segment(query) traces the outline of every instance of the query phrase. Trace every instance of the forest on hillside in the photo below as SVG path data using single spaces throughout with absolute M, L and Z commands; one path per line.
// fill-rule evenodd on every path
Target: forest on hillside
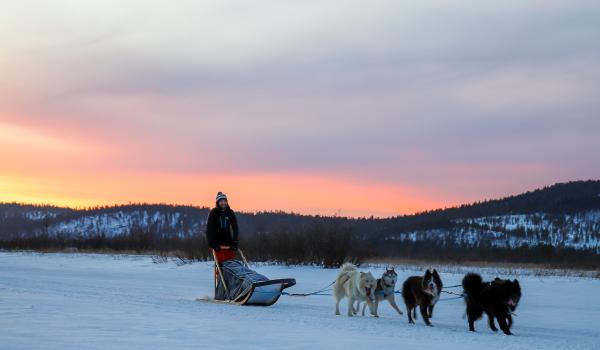
M 600 181 L 578 181 L 555 185 L 505 198 L 474 203 L 462 206 L 388 218 L 351 218 L 335 216 L 314 216 L 280 212 L 238 213 L 238 220 L 242 229 L 242 245 L 253 259 L 291 264 L 308 264 L 335 266 L 344 261 L 360 262 L 369 259 L 395 258 L 462 262 L 467 261 L 489 261 L 531 263 L 553 266 L 597 268 L 600 264 Z M 160 204 L 136 204 L 78 209 L 11 203 L 0 204 L 0 249 L 153 252 L 157 254 L 179 256 L 185 259 L 210 259 L 203 231 L 209 208 Z M 521 226 L 515 226 L 514 220 L 521 222 Z

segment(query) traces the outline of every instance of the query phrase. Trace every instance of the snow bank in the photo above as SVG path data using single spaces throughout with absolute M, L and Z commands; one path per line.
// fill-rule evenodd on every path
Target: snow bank
M 208 304 L 195 301 L 196 297 L 212 294 L 212 268 L 210 262 L 179 266 L 171 263 L 153 264 L 151 257 L 65 254 L 0 253 L 0 349 L 237 349 L 319 349 L 328 347 L 351 349 L 381 348 L 464 349 L 598 349 L 600 314 L 600 280 L 574 278 L 521 276 L 524 295 L 515 320 L 514 337 L 509 337 L 491 332 L 483 319 L 476 324 L 479 333 L 468 333 L 466 321 L 461 318 L 465 309 L 461 300 L 441 301 L 436 308 L 432 329 L 424 326 L 420 317 L 417 325 L 410 325 L 385 304 L 380 307 L 381 318 L 334 316 L 333 302 L 327 295 L 302 298 L 282 297 L 276 305 L 266 308 Z M 292 291 L 303 292 L 316 290 L 332 281 L 337 271 L 307 267 L 259 266 L 258 271 L 272 278 L 295 277 L 299 283 Z M 442 273 L 446 285 L 460 284 L 462 274 Z M 416 272 L 401 269 L 400 280 Z M 484 270 L 486 278 L 496 277 L 488 270 Z M 381 274 L 384 270 L 372 268 L 375 275 Z

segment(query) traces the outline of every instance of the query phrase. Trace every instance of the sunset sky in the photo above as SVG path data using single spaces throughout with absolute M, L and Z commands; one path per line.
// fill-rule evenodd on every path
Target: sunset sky
M 323 214 L 391 216 L 512 194 L 562 181 L 600 177 L 600 1 L 281 1 L 124 1 L 20 1 L 0 1 L 0 200 L 75 206 L 137 202 L 212 205 L 217 191 L 226 191 L 235 210 L 280 210 Z

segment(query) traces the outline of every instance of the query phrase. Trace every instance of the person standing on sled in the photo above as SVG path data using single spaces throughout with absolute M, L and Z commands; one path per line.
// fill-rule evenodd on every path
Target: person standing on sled
M 224 261 L 235 259 L 238 242 L 239 229 L 234 211 L 229 206 L 227 197 L 223 192 L 218 192 L 216 199 L 216 206 L 210 212 L 207 221 L 206 234 L 209 247 L 214 250 L 218 262 L 221 263 Z
M 236 216 L 233 210 L 229 207 L 227 197 L 222 192 L 218 192 L 216 199 L 216 206 L 210 212 L 207 220 L 206 233 L 208 244 L 215 254 L 215 292 L 213 301 L 233 303 L 240 305 L 254 305 L 269 306 L 276 302 L 279 298 L 283 289 L 291 287 L 296 283 L 294 279 L 281 279 L 271 280 L 251 269 L 245 261 L 242 254 L 243 262 L 236 260 L 236 252 L 238 248 L 238 237 L 239 231 Z

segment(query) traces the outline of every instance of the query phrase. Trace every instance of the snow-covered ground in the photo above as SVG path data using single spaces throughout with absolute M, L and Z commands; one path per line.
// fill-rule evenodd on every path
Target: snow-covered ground
M 296 297 L 283 296 L 276 305 L 266 308 L 211 304 L 194 301 L 197 297 L 212 294 L 212 268 L 209 262 L 177 266 L 173 263 L 154 264 L 150 257 L 97 255 L 17 253 L 0 252 L 0 349 L 291 349 L 319 349 L 329 347 L 336 349 L 494 349 L 600 349 L 600 280 L 578 278 L 520 276 L 523 294 L 513 329 L 515 336 L 509 337 L 491 332 L 483 319 L 477 323 L 478 333 L 468 333 L 466 321 L 461 318 L 465 309 L 461 300 L 440 301 L 435 310 L 433 328 L 426 327 L 420 318 L 416 325 L 409 325 L 405 316 L 399 317 L 387 304 L 380 307 L 381 318 L 334 316 L 332 298 L 328 296 Z M 258 271 L 272 278 L 294 277 L 299 282 L 292 291 L 305 292 L 316 290 L 333 280 L 337 271 L 308 267 L 257 266 Z M 454 273 L 442 273 L 446 285 L 459 284 L 462 276 Z M 400 270 L 401 280 L 417 271 Z M 496 277 L 485 270 L 484 278 Z M 372 269 L 377 276 L 383 269 Z

